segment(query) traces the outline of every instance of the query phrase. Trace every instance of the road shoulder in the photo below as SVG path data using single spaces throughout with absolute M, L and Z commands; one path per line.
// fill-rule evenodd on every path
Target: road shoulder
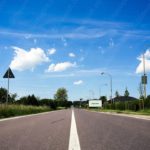
M 121 114 L 113 112 L 99 112 L 90 110 L 86 110 L 88 111 L 102 114 L 112 115 L 116 116 L 129 117 L 133 118 L 146 120 L 150 121 L 150 116 L 142 115 L 126 114 L 121 113 Z

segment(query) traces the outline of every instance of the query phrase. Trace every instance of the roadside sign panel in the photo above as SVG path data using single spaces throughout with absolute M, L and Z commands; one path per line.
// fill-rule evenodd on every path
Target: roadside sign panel
M 147 76 L 145 75 L 143 75 L 141 79 L 142 80 L 142 84 L 147 84 Z
M 89 107 L 102 107 L 102 101 L 100 100 L 89 100 Z
M 15 77 L 11 69 L 9 67 L 8 69 L 4 75 L 3 78 L 15 78 Z
M 8 80 L 8 85 L 7 94 L 6 105 L 8 103 L 9 95 L 9 81 L 11 78 L 15 78 L 15 77 L 11 69 L 9 67 L 8 69 L 4 75 L 3 78 L 7 78 Z

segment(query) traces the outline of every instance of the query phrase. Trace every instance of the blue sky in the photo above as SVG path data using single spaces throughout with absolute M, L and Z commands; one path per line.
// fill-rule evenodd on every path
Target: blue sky
M 146 71 L 149 78 L 150 64 L 150 0 L 96 0 L 44 0 L 40 1 L 34 0 L 0 0 L 0 77 L 0 86 L 7 87 L 7 80 L 3 79 L 3 75 L 9 66 L 11 67 L 16 77 L 17 78 L 11 80 L 10 87 L 11 93 L 17 93 L 19 97 L 30 94 L 34 94 L 42 98 L 53 98 L 54 94 L 59 87 L 64 87 L 68 90 L 69 100 L 77 100 L 80 98 L 88 99 L 89 98 L 97 98 L 101 95 L 106 95 L 109 99 L 110 93 L 109 78 L 106 73 L 112 74 L 113 84 L 113 96 L 117 89 L 122 96 L 127 86 L 131 96 L 139 97 L 138 87 L 142 73 L 142 63 L 141 54 L 145 53 L 146 61 Z M 147 94 L 150 94 L 150 86 L 148 82 L 147 89 Z M 100 76 L 101 72 L 105 72 L 106 76 Z

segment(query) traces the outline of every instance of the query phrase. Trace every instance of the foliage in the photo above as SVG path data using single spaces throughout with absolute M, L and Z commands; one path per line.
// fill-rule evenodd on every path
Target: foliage
M 150 100 L 150 95 L 149 96 L 148 94 L 147 99 Z
M 9 95 L 8 104 L 8 105 L 1 104 L 6 102 L 7 92 L 8 91 L 4 88 L 0 88 L 0 118 L 3 118 L 16 116 L 30 114 L 34 113 L 38 113 L 52 110 L 68 108 L 72 106 L 72 102 L 71 101 L 67 101 L 68 98 L 67 91 L 65 88 L 59 88 L 55 96 L 56 99 L 55 100 L 49 99 L 41 99 L 41 100 L 33 94 L 34 95 L 30 95 L 22 97 L 18 100 L 16 101 L 17 93 Z
M 67 101 L 68 99 L 67 90 L 64 88 L 59 88 L 55 94 L 54 97 L 55 100 L 60 101 Z
M 88 101 L 90 100 L 84 100 L 86 101 L 81 100 L 83 101 L 73 101 L 72 105 L 77 108 L 79 108 L 81 104 L 81 109 L 82 108 L 87 108 L 88 106 Z
M 0 89 L 0 103 L 6 103 L 7 95 L 7 89 L 6 89 L 2 87 Z M 8 97 L 8 103 L 12 103 L 16 101 L 15 100 L 17 96 L 16 92 L 15 94 L 9 94 Z
M 18 105 L 7 105 L 1 104 L 0 107 L 0 118 L 3 118 L 17 116 L 31 114 L 39 113 L 42 112 L 51 111 L 51 109 L 47 107 L 32 106 Z
M 59 107 L 63 108 L 67 108 L 71 107 L 72 103 L 71 101 L 60 101 L 49 99 L 43 99 L 39 101 L 39 105 L 43 106 L 47 106 L 53 109 L 58 109 Z
M 7 90 L 6 89 L 1 87 L 0 90 L 0 103 L 5 103 L 6 102 Z
M 144 101 L 144 109 L 150 109 L 150 98 L 148 98 L 144 100 L 138 100 L 126 101 L 118 101 L 112 104 L 108 103 L 106 103 L 104 109 L 108 109 L 119 110 L 123 111 L 126 110 L 136 111 L 143 110 L 143 101 Z
M 98 99 L 102 100 L 102 104 L 103 104 L 107 101 L 107 97 L 106 96 L 102 96 Z
M 126 89 L 124 95 L 124 96 L 128 97 L 130 94 L 127 88 Z
M 115 94 L 116 97 L 119 97 L 120 96 L 118 91 L 116 91 Z
M 29 105 L 38 106 L 39 105 L 38 101 L 38 97 L 37 99 L 34 95 L 29 96 L 31 95 L 28 96 L 22 97 L 21 96 L 20 100 L 19 100 L 15 103 L 20 104 Z

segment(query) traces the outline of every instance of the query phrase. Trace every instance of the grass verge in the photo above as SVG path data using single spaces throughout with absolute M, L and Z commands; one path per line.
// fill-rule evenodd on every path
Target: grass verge
M 11 117 L 24 115 L 33 114 L 44 112 L 51 111 L 51 108 L 43 106 L 33 106 L 17 105 L 7 105 L 1 104 L 0 107 L 0 118 L 6 118 Z
M 134 112 L 136 111 L 127 110 L 121 111 L 123 110 L 117 110 L 103 109 L 87 109 L 89 110 L 101 112 L 105 112 L 116 113 L 128 114 L 139 115 L 146 115 L 150 116 L 150 109 L 147 109 L 138 111 Z

